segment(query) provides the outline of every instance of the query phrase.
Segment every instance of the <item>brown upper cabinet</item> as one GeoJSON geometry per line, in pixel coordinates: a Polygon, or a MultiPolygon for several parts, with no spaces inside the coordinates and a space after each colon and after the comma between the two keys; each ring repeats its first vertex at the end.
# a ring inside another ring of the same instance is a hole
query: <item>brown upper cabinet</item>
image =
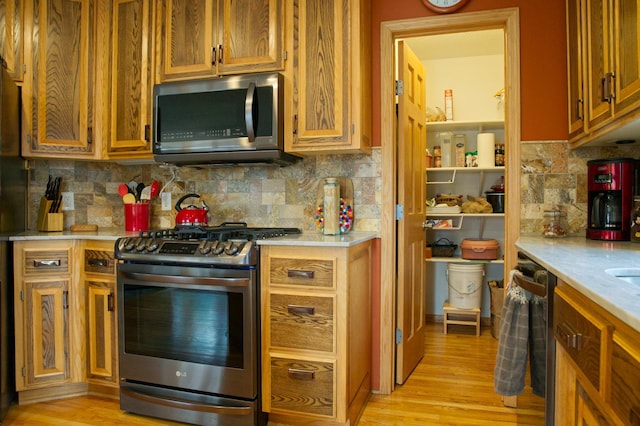
{"type": "Polygon", "coordinates": [[[150,0],[116,0],[108,2],[89,0],[27,0],[25,4],[24,34],[25,72],[23,91],[23,155],[27,157],[57,157],[87,159],[102,159],[150,157],[151,152],[147,129],[151,119],[150,99],[151,87],[151,41],[148,36],[151,17],[150,0]]]}
{"type": "Polygon", "coordinates": [[[0,0],[0,27],[3,31],[0,35],[0,55],[6,64],[8,72],[12,78],[18,81],[22,81],[23,69],[22,32],[22,21],[23,15],[22,4],[22,0],[0,0]]]}
{"type": "Polygon", "coordinates": [[[284,0],[268,0],[257,2],[253,0],[159,0],[156,28],[158,73],[157,78],[158,82],[253,72],[278,71],[283,69],[284,51],[284,0]]]}
{"type": "Polygon", "coordinates": [[[370,26],[370,1],[364,0],[293,0],[292,37],[289,37],[287,49],[294,53],[292,72],[286,91],[285,117],[293,117],[285,121],[285,151],[296,153],[325,152],[370,152],[371,140],[371,116],[370,59],[371,55],[370,26]]]}
{"type": "Polygon", "coordinates": [[[573,148],[598,140],[611,131],[629,122],[640,118],[640,46],[637,35],[639,30],[638,19],[640,0],[567,0],[567,39],[569,130],[569,140],[573,148]]]}

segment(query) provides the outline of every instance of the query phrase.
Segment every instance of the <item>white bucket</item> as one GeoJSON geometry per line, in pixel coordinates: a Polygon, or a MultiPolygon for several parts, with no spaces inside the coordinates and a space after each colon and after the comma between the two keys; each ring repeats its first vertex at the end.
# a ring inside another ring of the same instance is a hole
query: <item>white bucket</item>
{"type": "Polygon", "coordinates": [[[484,264],[457,264],[449,263],[447,271],[449,305],[455,308],[464,309],[480,308],[482,300],[481,298],[482,294],[481,290],[484,279],[484,264]]]}

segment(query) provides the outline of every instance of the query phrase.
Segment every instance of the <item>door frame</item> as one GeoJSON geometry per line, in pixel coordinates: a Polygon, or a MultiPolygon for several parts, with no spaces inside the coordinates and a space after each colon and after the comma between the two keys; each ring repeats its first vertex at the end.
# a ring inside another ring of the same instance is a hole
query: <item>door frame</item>
{"type": "MultiPolygon", "coordinates": [[[[382,196],[381,237],[380,331],[380,394],[391,394],[395,385],[395,351],[397,263],[395,206],[397,198],[397,151],[394,84],[395,40],[401,38],[490,29],[503,29],[505,36],[505,143],[506,147],[505,160],[508,166],[505,172],[505,190],[510,194],[506,199],[507,211],[517,213],[505,218],[505,247],[514,247],[519,234],[520,224],[520,117],[520,36],[518,7],[502,9],[382,22],[380,32],[380,87],[382,176],[381,191],[382,196]]],[[[512,269],[518,260],[516,250],[503,250],[505,254],[505,271],[512,269]]]]}

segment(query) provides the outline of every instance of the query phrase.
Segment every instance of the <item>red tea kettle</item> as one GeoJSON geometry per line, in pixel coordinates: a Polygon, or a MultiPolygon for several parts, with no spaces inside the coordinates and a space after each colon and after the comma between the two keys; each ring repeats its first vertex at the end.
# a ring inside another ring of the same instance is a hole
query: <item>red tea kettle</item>
{"type": "Polygon", "coordinates": [[[183,201],[189,198],[201,198],[200,194],[186,194],[177,201],[175,207],[177,212],[176,219],[176,225],[208,225],[208,207],[204,201],[201,201],[201,207],[192,204],[187,206],[182,206],[183,201]]]}

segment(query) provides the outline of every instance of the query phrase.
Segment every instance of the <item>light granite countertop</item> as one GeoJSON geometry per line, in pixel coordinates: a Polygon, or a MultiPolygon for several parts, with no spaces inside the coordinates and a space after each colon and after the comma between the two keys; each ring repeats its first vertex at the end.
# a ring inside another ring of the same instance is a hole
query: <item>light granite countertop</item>
{"type": "MultiPolygon", "coordinates": [[[[377,237],[376,232],[350,232],[346,234],[334,236],[327,236],[317,232],[304,232],[301,234],[295,234],[276,238],[256,241],[258,245],[277,245],[300,246],[322,246],[349,247],[377,237]]],[[[37,240],[66,239],[101,240],[115,240],[120,237],[127,236],[138,236],[139,232],[129,232],[125,231],[121,228],[101,228],[97,231],[93,232],[71,232],[68,230],[57,232],[49,232],[29,231],[9,236],[8,239],[12,241],[37,240]]]]}
{"type": "Polygon", "coordinates": [[[284,237],[256,241],[258,245],[281,246],[321,246],[350,247],[377,237],[376,232],[362,232],[351,232],[344,234],[333,236],[324,235],[318,232],[304,232],[300,234],[289,235],[284,237]]]}
{"type": "Polygon", "coordinates": [[[117,238],[125,236],[138,236],[140,232],[134,231],[126,231],[122,228],[113,227],[115,228],[99,228],[98,231],[84,232],[71,232],[70,230],[66,230],[55,232],[29,231],[16,234],[9,237],[10,241],[41,240],[64,239],[97,240],[111,240],[115,241],[117,238]]]}
{"type": "Polygon", "coordinates": [[[640,332],[640,285],[632,284],[608,274],[605,270],[611,268],[640,268],[640,244],[628,242],[594,241],[583,237],[551,238],[522,235],[515,244],[517,248],[538,263],[636,330],[640,332]]]}

